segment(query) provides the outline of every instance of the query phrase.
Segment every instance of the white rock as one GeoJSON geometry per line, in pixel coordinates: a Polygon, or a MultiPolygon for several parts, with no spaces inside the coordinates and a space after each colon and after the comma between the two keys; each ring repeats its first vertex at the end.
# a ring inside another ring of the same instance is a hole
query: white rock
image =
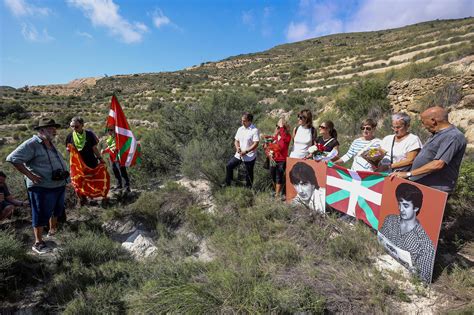
{"type": "Polygon", "coordinates": [[[126,241],[122,243],[122,247],[129,251],[135,258],[141,260],[150,257],[154,256],[157,250],[157,248],[154,244],[151,238],[147,237],[143,231],[137,230],[131,235],[130,235],[126,241]]]}

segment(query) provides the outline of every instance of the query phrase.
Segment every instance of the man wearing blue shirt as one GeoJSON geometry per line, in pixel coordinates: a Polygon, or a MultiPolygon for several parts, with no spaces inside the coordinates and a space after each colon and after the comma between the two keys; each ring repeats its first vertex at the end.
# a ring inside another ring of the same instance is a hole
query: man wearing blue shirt
{"type": "Polygon", "coordinates": [[[8,155],[6,161],[12,163],[15,168],[25,176],[28,193],[32,210],[32,222],[35,241],[32,250],[40,254],[47,253],[48,249],[42,237],[43,228],[49,224],[49,236],[55,235],[57,227],[57,218],[63,214],[65,208],[64,204],[65,198],[65,187],[69,180],[69,174],[67,170],[66,164],[63,158],[52,142],[56,135],[56,130],[60,125],[56,123],[53,119],[46,118],[42,118],[34,129],[37,130],[37,134],[24,142],[8,155]]]}

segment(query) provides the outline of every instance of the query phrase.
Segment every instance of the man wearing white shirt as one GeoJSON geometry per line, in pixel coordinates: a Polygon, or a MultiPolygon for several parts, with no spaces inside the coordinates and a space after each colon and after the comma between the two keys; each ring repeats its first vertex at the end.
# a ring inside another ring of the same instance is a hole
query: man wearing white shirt
{"type": "Polygon", "coordinates": [[[236,151],[235,155],[228,161],[226,168],[226,185],[230,186],[233,179],[233,171],[240,163],[244,162],[247,171],[246,180],[246,187],[251,187],[253,182],[253,171],[256,159],[256,151],[259,141],[259,131],[252,122],[253,120],[253,115],[247,112],[243,114],[241,119],[242,125],[238,130],[235,136],[234,144],[236,151]]]}

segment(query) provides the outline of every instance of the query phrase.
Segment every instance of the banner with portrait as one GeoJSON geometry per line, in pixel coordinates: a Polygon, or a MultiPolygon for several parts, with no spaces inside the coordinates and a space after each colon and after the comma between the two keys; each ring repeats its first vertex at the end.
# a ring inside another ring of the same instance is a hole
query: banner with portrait
{"type": "Polygon", "coordinates": [[[392,179],[383,173],[365,172],[357,172],[329,163],[291,158],[287,158],[286,187],[287,203],[305,206],[314,211],[324,214],[328,205],[332,208],[362,221],[375,230],[379,241],[391,256],[426,283],[431,283],[433,269],[440,230],[447,198],[447,193],[397,177],[392,179]]]}
{"type": "Polygon", "coordinates": [[[325,213],[326,205],[325,201],[326,175],[327,164],[321,161],[307,160],[291,158],[287,158],[286,175],[286,194],[287,202],[296,205],[301,205],[306,207],[313,211],[320,213],[325,213]]]}
{"type": "Polygon", "coordinates": [[[388,253],[414,274],[427,283],[431,282],[437,245],[447,197],[447,193],[419,184],[404,179],[396,178],[392,180],[385,178],[378,230],[378,239],[388,253]]]}

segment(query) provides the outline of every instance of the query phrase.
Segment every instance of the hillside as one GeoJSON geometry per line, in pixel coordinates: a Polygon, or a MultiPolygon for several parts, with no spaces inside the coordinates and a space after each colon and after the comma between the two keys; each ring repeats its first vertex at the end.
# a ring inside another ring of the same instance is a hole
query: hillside
{"type": "MultiPolygon", "coordinates": [[[[307,104],[314,104],[319,110],[339,97],[355,82],[371,78],[383,78],[391,82],[389,95],[399,95],[390,99],[393,109],[406,109],[416,113],[423,104],[418,104],[426,94],[426,90],[434,93],[448,83],[455,81],[461,88],[461,99],[473,94],[473,68],[472,63],[474,31],[474,17],[459,20],[433,21],[391,30],[372,32],[337,34],[290,44],[281,45],[264,52],[236,56],[217,62],[207,62],[177,72],[132,74],[106,77],[77,79],[67,84],[27,87],[15,90],[2,88],[0,101],[1,107],[21,105],[31,118],[26,121],[14,115],[9,119],[7,114],[1,118],[14,124],[8,131],[0,130],[0,137],[11,143],[24,131],[23,123],[47,114],[66,116],[81,114],[89,121],[101,124],[106,113],[110,95],[115,91],[130,112],[133,125],[149,127],[154,117],[153,111],[166,103],[190,105],[197,103],[205,96],[217,91],[245,90],[257,93],[259,100],[270,104],[287,102],[290,97],[303,98],[307,104]],[[411,88],[410,82],[424,87],[423,91],[411,88]],[[437,78],[435,84],[428,78],[437,78]]],[[[463,106],[463,117],[472,115],[472,103],[463,106]]],[[[474,141],[473,130],[466,130],[471,146],[474,141]]],[[[468,123],[456,119],[465,129],[470,128],[468,123]]]]}

